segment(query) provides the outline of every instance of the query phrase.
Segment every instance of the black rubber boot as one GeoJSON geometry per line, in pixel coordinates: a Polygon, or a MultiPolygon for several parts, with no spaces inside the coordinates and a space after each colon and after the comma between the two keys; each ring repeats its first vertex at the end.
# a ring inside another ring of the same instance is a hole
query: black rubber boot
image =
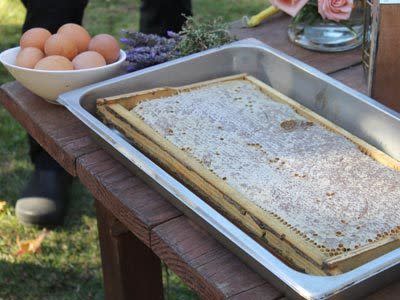
{"type": "Polygon", "coordinates": [[[20,222],[26,225],[32,225],[49,226],[62,225],[67,207],[68,199],[68,191],[72,183],[72,177],[67,173],[54,170],[39,170],[41,169],[35,171],[21,197],[16,204],[16,215],[20,222]]]}

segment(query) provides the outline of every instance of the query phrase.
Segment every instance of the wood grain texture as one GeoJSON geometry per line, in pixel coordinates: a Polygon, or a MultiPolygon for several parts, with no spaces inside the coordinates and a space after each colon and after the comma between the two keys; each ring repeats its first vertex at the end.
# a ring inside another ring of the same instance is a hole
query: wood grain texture
{"type": "Polygon", "coordinates": [[[271,286],[263,279],[243,263],[234,255],[213,238],[204,230],[196,225],[185,216],[171,220],[154,228],[151,235],[153,251],[190,287],[199,294],[202,299],[222,299],[232,297],[241,293],[263,286],[264,299],[276,299],[281,293],[271,286]]]}
{"type": "Polygon", "coordinates": [[[163,299],[163,290],[161,264],[160,260],[152,251],[130,232],[121,233],[117,235],[113,234],[112,228],[115,223],[115,218],[99,201],[95,201],[102,260],[105,295],[105,299],[116,300],[141,299],[158,300],[163,299]]]}
{"type": "Polygon", "coordinates": [[[290,19],[290,17],[284,14],[278,14],[267,20],[259,26],[254,28],[243,28],[241,21],[232,22],[230,32],[240,39],[243,39],[252,37],[257,39],[276,49],[280,50],[287,54],[292,56],[328,74],[348,67],[354,65],[361,63],[361,50],[357,49],[340,53],[325,53],[310,51],[302,48],[290,42],[287,32],[290,19]]]}
{"type": "Polygon", "coordinates": [[[400,281],[397,281],[399,282],[394,283],[367,297],[366,300],[390,300],[399,299],[400,295],[400,281]]]}
{"type": "Polygon", "coordinates": [[[156,225],[181,215],[182,213],[165,200],[160,195],[113,158],[102,149],[79,158],[77,162],[77,173],[80,180],[93,195],[99,201],[134,234],[146,245],[150,245],[150,229],[156,225]]]}
{"type": "Polygon", "coordinates": [[[400,66],[400,61],[398,51],[400,47],[400,39],[398,38],[400,30],[400,24],[399,20],[400,16],[400,6],[395,4],[391,5],[380,5],[380,24],[377,50],[376,55],[376,60],[373,77],[372,91],[371,92],[373,98],[376,99],[383,104],[399,112],[400,112],[400,85],[398,82],[400,66]]]}
{"type": "Polygon", "coordinates": [[[67,111],[64,107],[48,103],[39,97],[33,94],[17,82],[10,82],[1,86],[0,93],[0,101],[4,106],[12,115],[28,132],[58,163],[72,175],[76,176],[75,167],[75,163],[77,158],[87,153],[92,152],[100,148],[92,140],[90,136],[89,131],[77,118],[67,111]]]}
{"type": "Polygon", "coordinates": [[[271,293],[271,286],[269,283],[265,283],[262,285],[257,287],[243,292],[230,297],[230,299],[235,300],[247,300],[249,299],[254,300],[275,299],[283,299],[281,295],[277,293],[276,292],[276,296],[274,296],[274,292],[271,293]]]}

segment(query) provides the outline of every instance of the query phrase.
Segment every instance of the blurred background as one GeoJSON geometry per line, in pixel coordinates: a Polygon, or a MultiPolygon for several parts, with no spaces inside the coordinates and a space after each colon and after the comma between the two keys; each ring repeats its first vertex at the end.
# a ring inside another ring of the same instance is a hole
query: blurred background
{"type": "MultiPolygon", "coordinates": [[[[79,182],[74,183],[69,211],[64,226],[53,230],[43,243],[41,252],[33,255],[29,254],[19,257],[15,255],[17,248],[16,237],[22,240],[35,238],[42,230],[35,228],[24,227],[18,223],[14,213],[15,202],[32,169],[28,156],[28,146],[25,131],[15,122],[4,108],[0,107],[0,199],[7,202],[6,208],[0,211],[0,299],[103,299],[101,266],[97,235],[97,225],[91,196],[79,182]]],[[[138,10],[141,0],[90,0],[85,12],[83,25],[91,34],[108,33],[119,39],[121,29],[137,29],[139,22],[138,10]]],[[[192,0],[195,18],[206,20],[222,17],[224,21],[229,22],[257,12],[266,7],[268,1],[262,0],[192,0]]],[[[0,0],[0,52],[8,48],[17,46],[26,12],[20,0],[0,0]]],[[[180,282],[179,278],[164,266],[165,299],[197,299],[195,295],[180,282]]],[[[13,78],[0,65],[0,85],[13,78]]]]}

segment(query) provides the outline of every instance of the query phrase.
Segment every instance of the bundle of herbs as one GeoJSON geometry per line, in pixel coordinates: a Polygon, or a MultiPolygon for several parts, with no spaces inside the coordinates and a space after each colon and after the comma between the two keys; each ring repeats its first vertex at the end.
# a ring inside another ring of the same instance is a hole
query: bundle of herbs
{"type": "Polygon", "coordinates": [[[126,63],[128,72],[136,71],[144,68],[168,61],[177,58],[224,45],[235,40],[229,33],[227,24],[220,19],[216,19],[208,22],[202,22],[192,17],[188,17],[180,33],[175,33],[171,31],[167,32],[167,37],[164,37],[152,34],[147,34],[125,30],[123,30],[123,36],[120,41],[125,45],[125,49],[127,56],[126,63]]]}

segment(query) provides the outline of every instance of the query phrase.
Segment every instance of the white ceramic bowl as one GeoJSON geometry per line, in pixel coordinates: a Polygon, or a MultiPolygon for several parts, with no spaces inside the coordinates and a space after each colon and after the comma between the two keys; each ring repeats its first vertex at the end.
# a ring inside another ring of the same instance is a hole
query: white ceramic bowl
{"type": "Polygon", "coordinates": [[[59,95],[65,92],[114,77],[123,73],[122,63],[126,60],[126,53],[121,49],[119,59],[115,62],[105,66],[89,69],[65,71],[57,71],[37,70],[15,66],[16,57],[19,51],[20,47],[16,47],[3,51],[0,55],[0,61],[7,69],[15,79],[32,92],[53,103],[57,103],[56,100],[59,95]]]}

